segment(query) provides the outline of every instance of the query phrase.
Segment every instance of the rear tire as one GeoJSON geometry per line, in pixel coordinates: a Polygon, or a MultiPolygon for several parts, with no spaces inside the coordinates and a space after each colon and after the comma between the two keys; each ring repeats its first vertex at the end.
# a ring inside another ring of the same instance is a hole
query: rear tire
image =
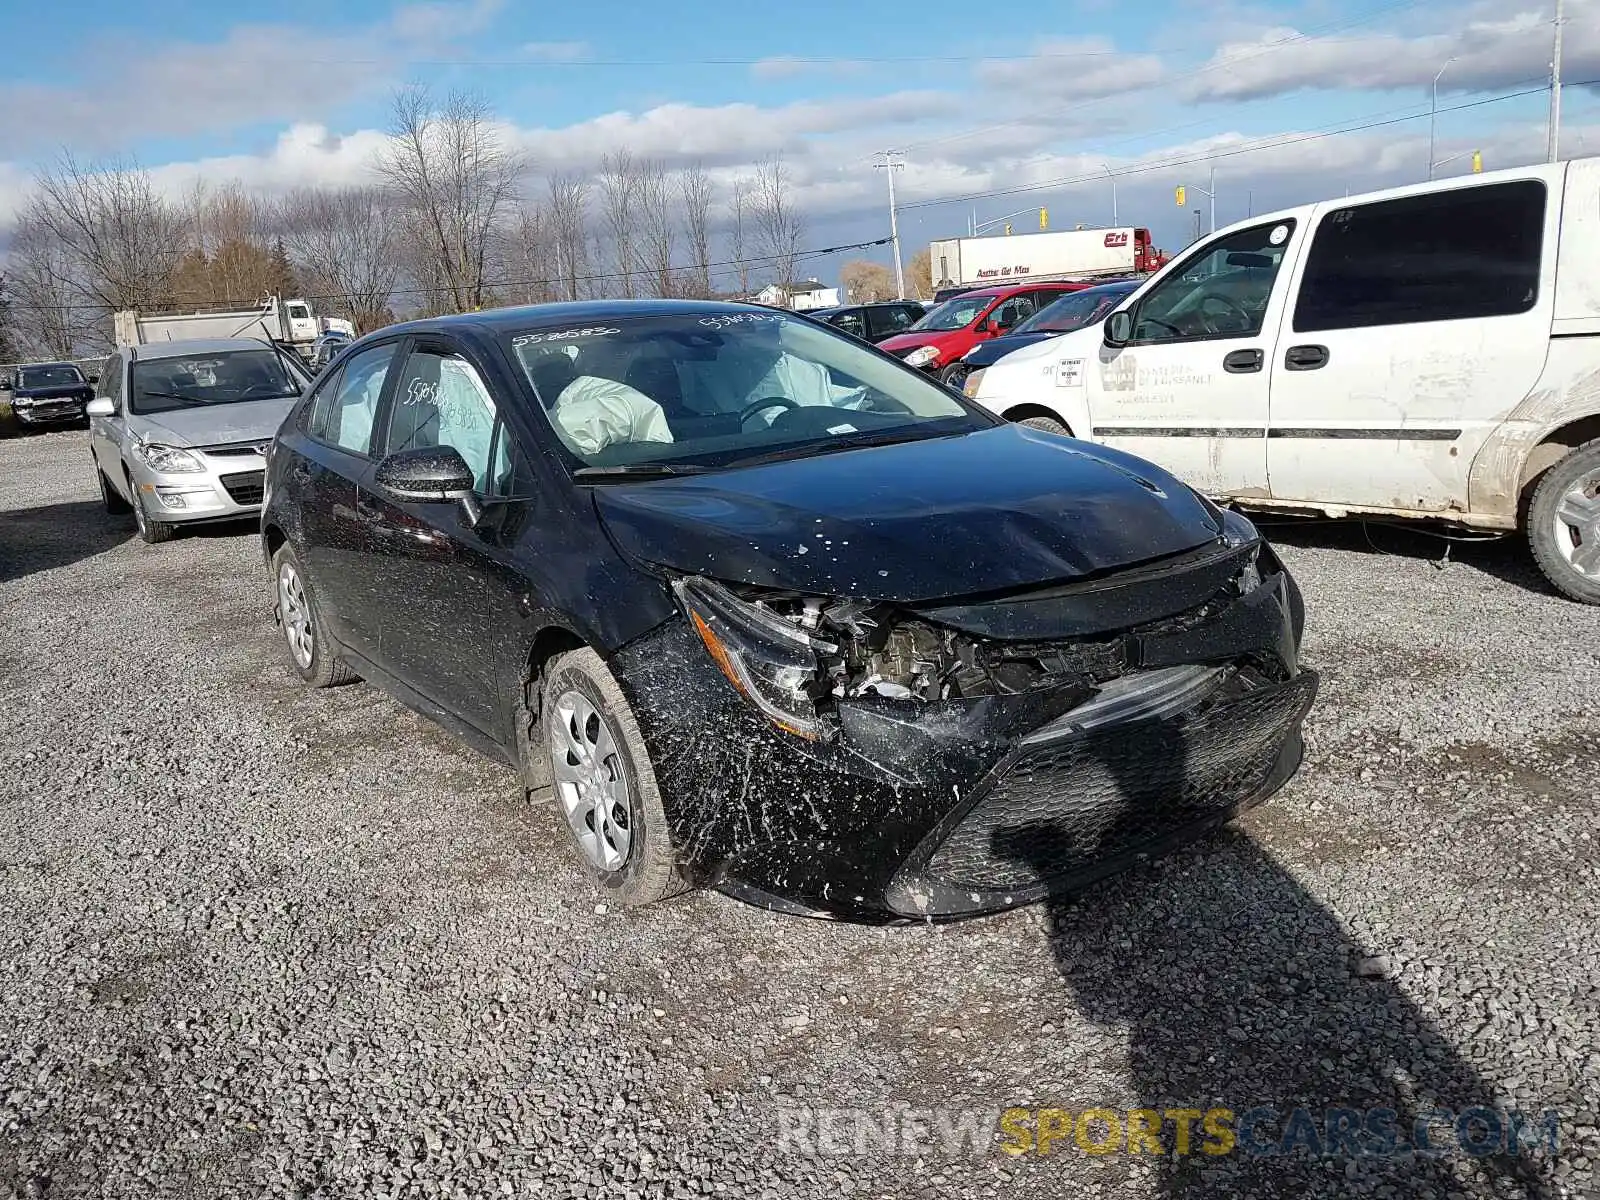
{"type": "Polygon", "coordinates": [[[96,472],[102,505],[106,513],[113,515],[127,515],[131,510],[131,506],[128,502],[114,487],[104,473],[96,467],[96,472]]]}
{"type": "Polygon", "coordinates": [[[132,506],[138,531],[142,540],[149,544],[160,544],[172,540],[177,531],[176,525],[150,517],[144,493],[129,481],[133,497],[132,506]]]}
{"type": "Polygon", "coordinates": [[[632,709],[608,667],[595,651],[586,648],[563,654],[548,665],[541,703],[542,746],[554,798],[581,860],[601,889],[630,907],[651,904],[690,889],[678,865],[654,770],[632,709]]]}
{"type": "Polygon", "coordinates": [[[1595,439],[1571,451],[1543,475],[1528,505],[1526,533],[1534,557],[1543,575],[1564,595],[1579,602],[1600,605],[1600,439],[1595,439]]]}
{"type": "Polygon", "coordinates": [[[303,681],[315,688],[338,686],[356,681],[359,677],[336,657],[319,605],[303,566],[291,546],[286,541],[272,557],[273,582],[277,623],[284,636],[292,664],[303,681]]]}
{"type": "Polygon", "coordinates": [[[1064,436],[1071,436],[1069,431],[1065,425],[1051,418],[1039,416],[1030,416],[1015,423],[1043,432],[1064,436]]]}

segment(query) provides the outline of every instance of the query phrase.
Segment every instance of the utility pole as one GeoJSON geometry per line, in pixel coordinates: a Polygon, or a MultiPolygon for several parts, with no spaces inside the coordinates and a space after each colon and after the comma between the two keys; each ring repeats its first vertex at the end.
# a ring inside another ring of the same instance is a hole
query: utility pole
{"type": "Polygon", "coordinates": [[[1108,163],[1101,163],[1102,167],[1111,184],[1112,220],[1112,227],[1119,226],[1117,194],[1117,177],[1108,163]]]}
{"type": "MultiPolygon", "coordinates": [[[[1215,165],[1210,167],[1209,189],[1202,189],[1195,186],[1192,190],[1208,195],[1210,206],[1210,232],[1214,233],[1216,229],[1216,200],[1215,165]]],[[[1180,206],[1184,203],[1184,195],[1188,189],[1181,186],[1178,190],[1178,202],[1180,206]]],[[[1197,218],[1200,210],[1196,209],[1197,218]]]]}
{"type": "Polygon", "coordinates": [[[1548,162],[1558,162],[1560,136],[1562,73],[1562,42],[1564,19],[1564,0],[1555,0],[1555,22],[1551,68],[1551,88],[1548,139],[1548,162]]]}
{"type": "Polygon", "coordinates": [[[897,299],[905,298],[905,288],[897,219],[894,185],[895,171],[904,168],[904,152],[891,149],[882,152],[883,161],[876,164],[877,169],[885,169],[888,181],[888,200],[897,293],[897,299]]]}
{"type": "Polygon", "coordinates": [[[1429,129],[1428,170],[1427,178],[1431,181],[1434,177],[1434,171],[1436,151],[1435,126],[1436,122],[1438,83],[1448,66],[1456,60],[1452,56],[1444,62],[1434,77],[1432,82],[1429,129]]]}

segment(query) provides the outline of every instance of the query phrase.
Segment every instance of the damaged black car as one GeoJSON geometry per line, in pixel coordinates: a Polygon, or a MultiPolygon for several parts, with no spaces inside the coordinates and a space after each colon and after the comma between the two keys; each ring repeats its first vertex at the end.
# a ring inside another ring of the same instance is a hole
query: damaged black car
{"type": "Polygon", "coordinates": [[[867,921],[945,919],[1081,890],[1143,856],[1159,853],[1273,794],[1296,769],[1317,677],[1297,662],[1304,614],[1298,587],[1254,527],[1151,464],[1107,448],[1002,422],[889,356],[815,322],[751,305],[647,301],[542,305],[422,321],[383,329],[348,348],[285,422],[269,458],[262,529],[277,618],[295,670],[313,686],[364,678],[519,770],[532,799],[553,804],[600,888],[626,903],[648,903],[693,887],[712,887],[778,910],[867,921]]]}

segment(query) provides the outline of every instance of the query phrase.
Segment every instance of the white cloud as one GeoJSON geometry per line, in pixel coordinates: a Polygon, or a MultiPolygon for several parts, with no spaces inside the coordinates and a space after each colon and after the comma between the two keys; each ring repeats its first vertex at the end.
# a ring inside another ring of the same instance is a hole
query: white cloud
{"type": "Polygon", "coordinates": [[[1116,51],[1110,42],[1102,38],[1053,38],[1038,42],[1029,58],[984,62],[977,69],[977,78],[996,92],[1013,91],[1019,109],[1030,99],[1078,100],[1116,95],[1159,84],[1167,74],[1159,57],[1151,54],[1123,54],[1116,51]]]}
{"type": "MultiPolygon", "coordinates": [[[[1367,90],[1426,88],[1447,60],[1452,60],[1440,82],[1440,90],[1460,92],[1499,89],[1537,83],[1548,75],[1552,33],[1550,14],[1539,9],[1506,15],[1465,22],[1453,31],[1413,36],[1385,33],[1307,37],[1290,28],[1267,29],[1254,39],[1221,45],[1185,91],[1192,100],[1251,100],[1287,94],[1304,89],[1367,90]]],[[[1571,0],[1564,28],[1564,76],[1588,81],[1600,75],[1600,1],[1571,0]]]]}
{"type": "Polygon", "coordinates": [[[397,8],[389,22],[394,35],[404,40],[424,43],[437,39],[450,39],[482,31],[489,26],[504,7],[504,0],[426,0],[397,8]]]}

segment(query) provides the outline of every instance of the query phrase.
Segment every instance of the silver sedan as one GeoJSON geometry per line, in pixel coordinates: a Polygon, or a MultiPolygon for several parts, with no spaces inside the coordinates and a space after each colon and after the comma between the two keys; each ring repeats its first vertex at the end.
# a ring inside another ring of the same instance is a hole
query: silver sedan
{"type": "Polygon", "coordinates": [[[180,525],[248,517],[260,511],[267,454],[277,430],[310,381],[292,353],[255,339],[207,339],[120,348],[105,363],[95,398],[89,406],[91,448],[103,503],[109,513],[133,513],[143,540],[153,543],[170,540],[180,525]]]}

